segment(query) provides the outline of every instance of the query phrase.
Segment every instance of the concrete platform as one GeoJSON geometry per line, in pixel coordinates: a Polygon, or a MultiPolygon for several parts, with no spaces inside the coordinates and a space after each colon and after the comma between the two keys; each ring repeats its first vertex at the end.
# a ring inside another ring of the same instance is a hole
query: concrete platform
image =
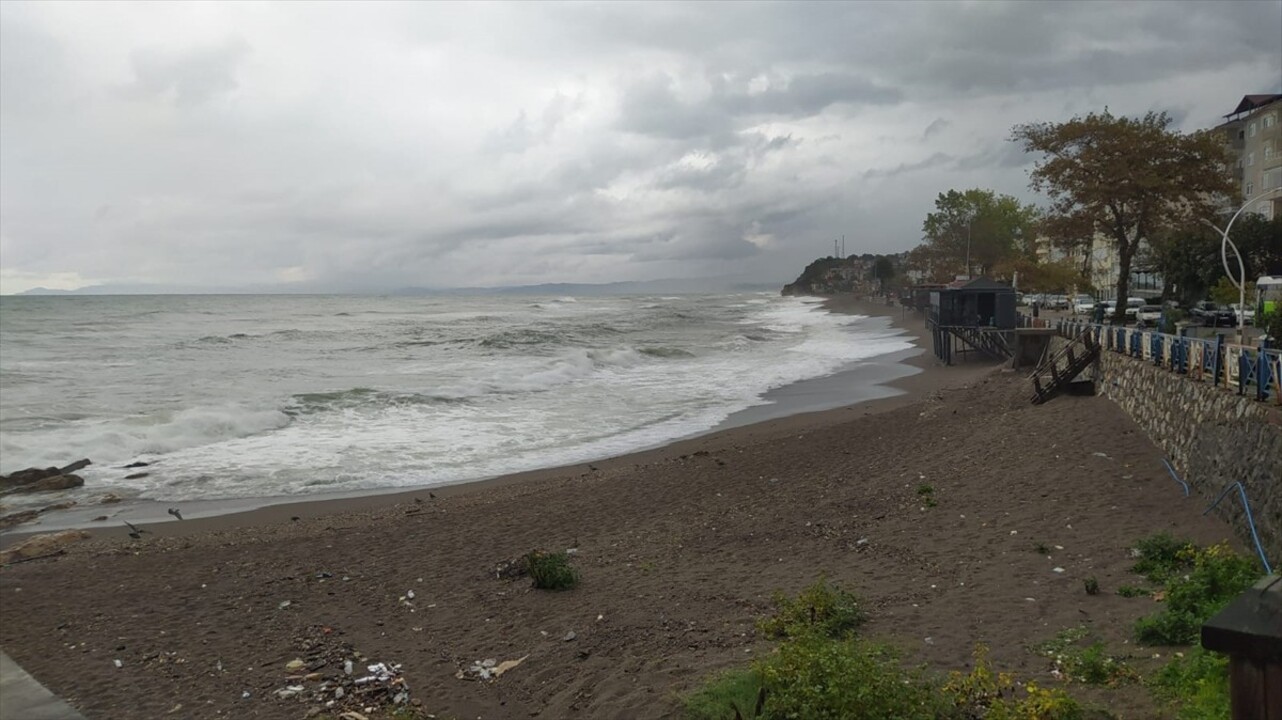
{"type": "Polygon", "coordinates": [[[6,654],[0,651],[0,720],[86,720],[83,716],[63,700],[55,696],[18,665],[6,654]]]}

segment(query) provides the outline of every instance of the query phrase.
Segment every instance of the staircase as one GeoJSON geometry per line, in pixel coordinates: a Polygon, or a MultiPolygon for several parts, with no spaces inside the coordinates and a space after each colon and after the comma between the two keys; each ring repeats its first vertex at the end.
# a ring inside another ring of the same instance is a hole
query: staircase
{"type": "Polygon", "coordinates": [[[1012,352],[1002,331],[988,328],[964,326],[953,326],[946,329],[969,346],[994,359],[1004,360],[1012,358],[1012,352]]]}
{"type": "Polygon", "coordinates": [[[1093,334],[1089,330],[1083,332],[1039,365],[1032,375],[1035,392],[1031,400],[1033,404],[1043,404],[1070,383],[1084,370],[1099,357],[1100,347],[1093,334]]]}

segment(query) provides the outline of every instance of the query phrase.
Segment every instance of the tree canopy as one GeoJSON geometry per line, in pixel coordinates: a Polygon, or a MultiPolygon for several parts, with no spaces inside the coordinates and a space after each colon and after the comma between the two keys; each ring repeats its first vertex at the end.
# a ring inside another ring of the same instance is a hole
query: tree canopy
{"type": "Polygon", "coordinates": [[[1037,209],[1012,197],[984,189],[970,189],[963,191],[953,190],[937,195],[934,211],[928,214],[923,223],[924,244],[914,251],[912,258],[915,267],[928,270],[938,279],[949,279],[956,274],[991,274],[999,264],[1021,254],[1030,254],[1032,240],[1037,221],[1037,209]]]}
{"type": "MultiPolygon", "coordinates": [[[[1177,299],[1184,304],[1206,299],[1210,290],[1224,274],[1221,252],[1222,235],[1206,223],[1178,229],[1155,238],[1151,245],[1149,258],[1162,274],[1166,284],[1163,295],[1169,299],[1177,299]]],[[[1269,219],[1255,213],[1245,213],[1233,224],[1230,237],[1242,256],[1247,279],[1252,280],[1264,275],[1282,275],[1282,216],[1269,219]]],[[[1237,275],[1236,258],[1229,252],[1229,265],[1237,275]]]]}
{"type": "MultiPolygon", "coordinates": [[[[1116,247],[1119,267],[1116,298],[1128,297],[1132,262],[1141,243],[1214,216],[1226,197],[1236,198],[1235,188],[1227,172],[1229,153],[1222,139],[1208,130],[1185,135],[1171,129],[1171,119],[1164,113],[1149,113],[1140,118],[1115,117],[1106,110],[1060,123],[1033,123],[1015,126],[1011,140],[1021,143],[1026,151],[1042,155],[1031,174],[1031,188],[1047,195],[1051,201],[1046,227],[1066,242],[1085,237],[1106,239],[1116,247]]],[[[1123,320],[1124,303],[1118,303],[1115,321],[1123,320]]]]}

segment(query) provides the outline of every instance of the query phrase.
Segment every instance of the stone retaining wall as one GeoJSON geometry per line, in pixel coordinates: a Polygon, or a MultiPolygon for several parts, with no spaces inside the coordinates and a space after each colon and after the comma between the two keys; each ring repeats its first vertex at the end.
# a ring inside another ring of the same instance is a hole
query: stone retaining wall
{"type": "MultiPolygon", "coordinates": [[[[1229,484],[1240,480],[1246,489],[1255,523],[1268,559],[1275,568],[1282,564],[1282,446],[1282,408],[1239,395],[1234,390],[1191,379],[1141,360],[1103,349],[1097,372],[1097,392],[1115,401],[1165,454],[1182,478],[1209,503],[1229,484]]],[[[1254,550],[1239,493],[1235,492],[1221,501],[1216,510],[1235,527],[1243,541],[1254,550]]]]}

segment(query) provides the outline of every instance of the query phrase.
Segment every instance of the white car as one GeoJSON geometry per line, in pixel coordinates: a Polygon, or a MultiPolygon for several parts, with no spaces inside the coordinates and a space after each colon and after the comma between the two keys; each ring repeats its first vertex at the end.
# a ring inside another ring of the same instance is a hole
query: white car
{"type": "Polygon", "coordinates": [[[1141,298],[1132,297],[1127,299],[1126,308],[1125,306],[1124,313],[1126,318],[1132,320],[1137,320],[1139,309],[1145,305],[1145,301],[1141,298]]]}
{"type": "Polygon", "coordinates": [[[1162,312],[1162,307],[1159,305],[1145,305],[1140,307],[1137,313],[1137,319],[1138,323],[1148,326],[1154,326],[1161,320],[1162,312]]]}
{"type": "Polygon", "coordinates": [[[1090,314],[1094,309],[1097,304],[1095,300],[1089,296],[1084,295],[1080,295],[1075,298],[1072,311],[1076,314],[1090,314]]]}

